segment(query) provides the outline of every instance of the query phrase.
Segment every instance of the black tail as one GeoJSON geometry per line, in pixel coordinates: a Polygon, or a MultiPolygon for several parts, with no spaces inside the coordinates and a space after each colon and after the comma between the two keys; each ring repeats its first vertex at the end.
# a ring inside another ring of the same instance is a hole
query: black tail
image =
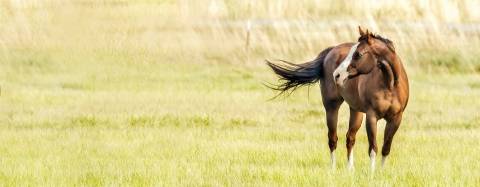
{"type": "Polygon", "coordinates": [[[281,60],[282,64],[276,64],[271,62],[267,60],[267,65],[278,75],[281,82],[279,85],[268,86],[269,88],[280,91],[279,96],[289,90],[292,92],[301,86],[306,85],[312,84],[320,80],[323,76],[323,63],[327,54],[330,52],[333,47],[329,47],[320,53],[315,60],[301,64],[293,64],[293,63],[281,60]]]}

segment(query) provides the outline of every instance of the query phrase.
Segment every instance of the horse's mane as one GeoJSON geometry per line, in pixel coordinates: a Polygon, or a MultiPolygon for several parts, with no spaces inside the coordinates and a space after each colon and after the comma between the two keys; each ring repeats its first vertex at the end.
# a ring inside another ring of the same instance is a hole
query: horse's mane
{"type": "Polygon", "coordinates": [[[369,36],[379,40],[386,44],[386,45],[391,51],[395,53],[395,48],[392,41],[386,38],[381,36],[381,35],[369,33],[368,32],[368,36],[367,35],[362,35],[364,36],[359,37],[358,41],[360,42],[361,41],[365,41],[369,38],[367,37],[369,36]]]}

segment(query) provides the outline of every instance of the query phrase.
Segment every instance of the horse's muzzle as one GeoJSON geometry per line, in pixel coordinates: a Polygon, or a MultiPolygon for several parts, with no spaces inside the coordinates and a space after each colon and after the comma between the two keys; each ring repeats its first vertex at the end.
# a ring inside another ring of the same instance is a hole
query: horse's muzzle
{"type": "Polygon", "coordinates": [[[343,72],[335,74],[334,75],[334,81],[337,86],[343,87],[348,78],[349,75],[348,72],[343,72]]]}

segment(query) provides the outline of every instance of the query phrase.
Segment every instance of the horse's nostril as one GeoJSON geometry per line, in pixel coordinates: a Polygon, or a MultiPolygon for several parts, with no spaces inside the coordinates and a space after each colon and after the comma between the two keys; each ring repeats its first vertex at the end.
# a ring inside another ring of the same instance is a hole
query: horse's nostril
{"type": "Polygon", "coordinates": [[[335,77],[335,79],[338,79],[340,76],[340,74],[337,74],[335,77]]]}

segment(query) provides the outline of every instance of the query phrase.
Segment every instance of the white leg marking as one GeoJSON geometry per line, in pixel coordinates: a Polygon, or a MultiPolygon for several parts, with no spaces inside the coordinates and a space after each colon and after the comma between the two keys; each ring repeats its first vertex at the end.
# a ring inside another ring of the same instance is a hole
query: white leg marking
{"type": "Polygon", "coordinates": [[[348,157],[348,169],[351,170],[354,168],[354,164],[353,151],[352,151],[348,157]]]}
{"type": "Polygon", "coordinates": [[[374,171],[375,169],[375,160],[376,154],[373,149],[372,149],[370,153],[371,166],[371,170],[374,171]]]}
{"type": "Polygon", "coordinates": [[[334,152],[332,150],[331,155],[331,165],[332,169],[335,169],[336,167],[336,160],[334,152]]]}
{"type": "Polygon", "coordinates": [[[386,156],[382,156],[382,162],[381,160],[382,168],[383,168],[385,164],[386,158],[386,156]]]}
{"type": "Polygon", "coordinates": [[[337,85],[342,86],[343,86],[344,82],[348,76],[348,74],[347,69],[350,64],[352,60],[353,55],[357,48],[359,44],[358,42],[351,47],[349,52],[347,56],[335,70],[333,73],[333,78],[337,85]],[[338,79],[337,77],[338,75],[338,79]]]}

